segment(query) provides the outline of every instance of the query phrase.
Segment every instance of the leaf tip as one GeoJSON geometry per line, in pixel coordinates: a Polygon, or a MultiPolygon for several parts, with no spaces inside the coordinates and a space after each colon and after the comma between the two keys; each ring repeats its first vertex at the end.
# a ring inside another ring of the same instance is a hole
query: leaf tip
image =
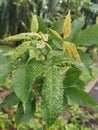
{"type": "Polygon", "coordinates": [[[63,31],[63,37],[65,38],[69,36],[71,32],[71,17],[70,10],[69,10],[63,25],[62,33],[63,31]]]}

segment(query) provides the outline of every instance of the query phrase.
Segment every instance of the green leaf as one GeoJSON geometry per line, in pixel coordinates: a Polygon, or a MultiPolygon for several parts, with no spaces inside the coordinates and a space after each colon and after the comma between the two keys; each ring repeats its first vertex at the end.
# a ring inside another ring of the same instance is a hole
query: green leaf
{"type": "Polygon", "coordinates": [[[28,61],[29,57],[29,50],[27,50],[21,57],[21,62],[26,63],[28,61]]]}
{"type": "Polygon", "coordinates": [[[38,77],[39,77],[45,72],[46,66],[44,63],[44,60],[43,62],[39,61],[36,61],[34,59],[30,60],[27,64],[27,69],[26,67],[28,79],[29,84],[31,84],[31,85],[35,82],[38,77]]]}
{"type": "Polygon", "coordinates": [[[22,117],[23,117],[24,113],[23,103],[21,102],[19,102],[16,113],[15,118],[15,119],[17,126],[20,122],[22,117]]]}
{"type": "Polygon", "coordinates": [[[38,23],[37,16],[32,13],[30,14],[32,15],[31,22],[31,32],[37,32],[39,27],[38,28],[38,23]]]}
{"type": "Polygon", "coordinates": [[[1,54],[3,53],[0,53],[0,64],[5,64],[10,62],[11,60],[9,56],[5,56],[1,54]]]}
{"type": "Polygon", "coordinates": [[[28,82],[28,78],[26,74],[26,66],[22,66],[16,70],[15,71],[12,75],[12,87],[16,94],[22,102],[26,101],[28,94],[28,90],[30,86],[29,86],[28,82]]]}
{"type": "Polygon", "coordinates": [[[32,42],[30,41],[26,41],[24,42],[15,49],[17,50],[15,50],[13,55],[12,56],[13,59],[16,60],[21,57],[22,59],[25,52],[26,53],[29,49],[33,49],[33,47],[31,45],[32,42]]]}
{"type": "Polygon", "coordinates": [[[79,33],[78,34],[76,38],[75,38],[73,42],[77,44],[78,45],[86,46],[90,46],[96,44],[97,46],[98,42],[98,25],[92,25],[92,26],[84,30],[79,33]]]}
{"type": "Polygon", "coordinates": [[[64,92],[63,97],[63,108],[62,113],[65,114],[66,114],[66,111],[68,106],[68,102],[66,94],[64,92]]]}
{"type": "Polygon", "coordinates": [[[52,29],[56,31],[60,34],[62,34],[62,29],[64,21],[64,19],[59,19],[61,20],[58,20],[52,23],[51,28],[52,29]]]}
{"type": "Polygon", "coordinates": [[[9,63],[5,63],[7,64],[0,64],[0,85],[3,85],[6,80],[6,79],[12,70],[12,65],[9,63]]]}
{"type": "Polygon", "coordinates": [[[44,20],[38,16],[37,15],[39,29],[38,31],[45,33],[47,32],[47,28],[46,24],[44,20]]]}
{"type": "Polygon", "coordinates": [[[65,88],[68,87],[76,87],[83,88],[84,86],[84,85],[83,81],[79,79],[80,74],[81,76],[81,71],[76,68],[73,67],[73,68],[68,69],[66,73],[65,79],[64,80],[64,84],[65,88]]]}
{"type": "Polygon", "coordinates": [[[79,89],[74,87],[70,87],[70,88],[65,89],[65,93],[70,99],[71,100],[79,105],[90,107],[95,107],[97,104],[95,100],[87,93],[82,90],[79,89]]]}
{"type": "Polygon", "coordinates": [[[42,115],[44,119],[47,124],[48,125],[52,125],[57,118],[61,112],[62,111],[63,99],[63,78],[61,76],[58,68],[54,66],[52,66],[49,71],[48,71],[45,79],[44,82],[42,90],[42,115]]]}
{"type": "Polygon", "coordinates": [[[75,19],[72,23],[72,31],[70,36],[69,37],[73,43],[74,39],[78,36],[77,35],[81,30],[81,29],[85,23],[84,24],[84,20],[83,17],[82,17],[75,19]]]}
{"type": "Polygon", "coordinates": [[[72,33],[75,34],[79,32],[85,23],[85,22],[83,17],[80,17],[76,19],[72,22],[72,33]]]}
{"type": "Polygon", "coordinates": [[[86,67],[89,67],[91,65],[92,61],[89,55],[90,54],[86,54],[88,53],[81,51],[83,50],[78,50],[82,63],[84,63],[86,67]]]}
{"type": "Polygon", "coordinates": [[[28,122],[32,117],[35,111],[35,95],[31,92],[30,91],[29,96],[26,103],[25,104],[19,103],[17,110],[16,117],[16,123],[19,124],[23,124],[28,122]]]}
{"type": "Polygon", "coordinates": [[[68,105],[68,101],[66,96],[64,92],[63,97],[63,105],[65,109],[68,105]]]}
{"type": "Polygon", "coordinates": [[[13,91],[12,93],[11,93],[5,97],[3,101],[0,105],[0,108],[12,107],[12,106],[17,104],[19,101],[19,99],[13,91]]]}
{"type": "Polygon", "coordinates": [[[57,40],[58,42],[62,40],[62,38],[59,34],[59,32],[58,34],[55,30],[49,29],[50,36],[52,40],[57,40]]]}
{"type": "Polygon", "coordinates": [[[35,82],[35,84],[37,84],[38,85],[36,89],[36,90],[39,94],[40,96],[42,91],[42,86],[44,82],[44,76],[41,76],[37,78],[35,82]]]}
{"type": "Polygon", "coordinates": [[[29,121],[32,117],[35,111],[35,95],[31,92],[27,101],[25,105],[25,109],[24,114],[22,118],[20,123],[25,123],[29,121]]]}
{"type": "Polygon", "coordinates": [[[34,83],[36,79],[37,78],[42,75],[43,72],[45,71],[44,66],[41,61],[40,61],[31,60],[25,65],[20,66],[18,69],[16,69],[12,75],[12,87],[14,90],[16,94],[22,102],[26,101],[29,93],[29,88],[32,87],[32,86],[34,83]]]}

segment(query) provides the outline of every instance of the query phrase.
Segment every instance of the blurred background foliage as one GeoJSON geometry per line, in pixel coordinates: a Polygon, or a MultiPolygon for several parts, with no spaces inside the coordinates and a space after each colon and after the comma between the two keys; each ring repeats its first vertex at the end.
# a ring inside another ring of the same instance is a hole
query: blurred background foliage
{"type": "Polygon", "coordinates": [[[72,18],[73,20],[81,16],[85,18],[85,23],[84,28],[85,28],[91,24],[95,23],[95,19],[98,13],[98,0],[0,0],[0,38],[4,38],[5,37],[23,32],[27,32],[31,31],[31,25],[32,17],[32,13],[36,14],[45,19],[46,22],[48,26],[55,20],[65,17],[65,16],[69,9],[71,10],[72,18]]]}

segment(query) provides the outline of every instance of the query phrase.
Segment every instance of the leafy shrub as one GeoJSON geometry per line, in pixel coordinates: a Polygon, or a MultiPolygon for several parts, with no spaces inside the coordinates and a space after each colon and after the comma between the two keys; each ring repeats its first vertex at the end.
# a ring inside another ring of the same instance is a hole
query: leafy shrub
{"type": "Polygon", "coordinates": [[[92,75],[91,69],[90,64],[91,66],[91,60],[88,54],[82,50],[82,46],[90,46],[98,43],[98,25],[94,25],[84,30],[80,30],[84,24],[83,18],[79,18],[73,22],[71,26],[71,21],[70,10],[67,15],[65,20],[60,20],[53,23],[50,30],[47,28],[44,20],[36,16],[37,20],[36,21],[38,25],[36,32],[24,33],[9,37],[2,40],[2,44],[7,44],[12,42],[21,41],[22,44],[17,47],[13,54],[8,58],[1,55],[0,66],[0,85],[3,85],[9,77],[11,85],[12,92],[7,96],[6,96],[4,100],[0,105],[0,107],[10,107],[17,104],[16,121],[17,124],[25,123],[31,119],[34,114],[36,110],[36,106],[38,102],[37,99],[38,94],[41,99],[42,116],[47,125],[47,128],[53,124],[65,108],[65,111],[69,103],[69,99],[78,104],[79,105],[87,106],[92,108],[97,106],[97,104],[93,98],[83,90],[84,86],[84,82],[80,78],[81,74],[86,71],[92,75]],[[64,21],[64,25],[63,22],[61,22],[64,21]]]}

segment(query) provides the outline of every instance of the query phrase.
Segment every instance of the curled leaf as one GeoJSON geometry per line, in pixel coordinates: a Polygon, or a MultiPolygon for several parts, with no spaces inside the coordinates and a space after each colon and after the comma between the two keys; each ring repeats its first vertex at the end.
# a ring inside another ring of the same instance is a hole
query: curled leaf
{"type": "Polygon", "coordinates": [[[51,50],[52,50],[51,46],[46,42],[42,40],[40,40],[39,42],[38,40],[37,47],[37,48],[41,49],[45,47],[46,46],[51,50]]]}
{"type": "Polygon", "coordinates": [[[48,34],[44,34],[41,32],[39,32],[40,35],[42,40],[44,41],[48,41],[48,34]]]}
{"type": "Polygon", "coordinates": [[[21,41],[27,41],[33,39],[42,39],[42,37],[40,36],[41,35],[35,32],[31,32],[27,33],[22,33],[12,36],[10,36],[2,40],[3,45],[4,43],[8,43],[9,41],[9,43],[21,41]]]}
{"type": "Polygon", "coordinates": [[[40,49],[45,47],[46,46],[46,42],[42,41],[44,40],[39,40],[41,41],[38,41],[37,46],[37,48],[41,48],[40,49]]]}
{"type": "Polygon", "coordinates": [[[69,10],[63,25],[63,30],[62,28],[63,34],[64,39],[65,38],[69,36],[71,32],[71,19],[70,10],[69,10]]]}

